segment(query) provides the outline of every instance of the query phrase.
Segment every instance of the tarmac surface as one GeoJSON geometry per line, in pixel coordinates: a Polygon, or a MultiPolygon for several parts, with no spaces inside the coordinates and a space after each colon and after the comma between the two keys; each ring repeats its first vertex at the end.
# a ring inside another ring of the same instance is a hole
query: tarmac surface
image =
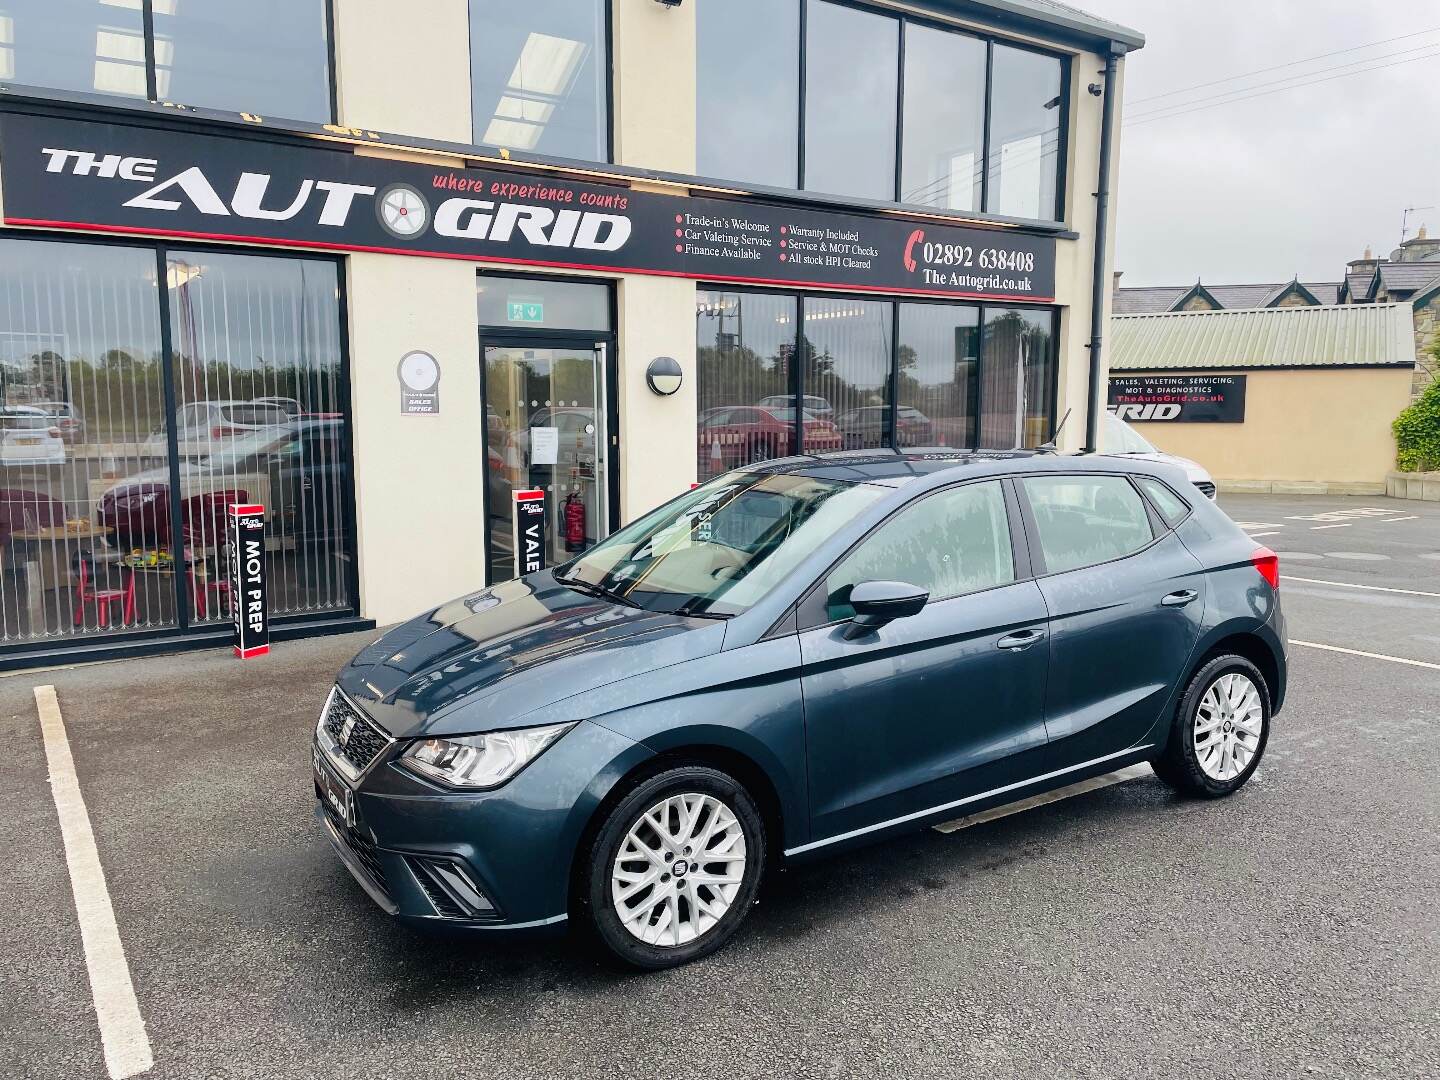
{"type": "Polygon", "coordinates": [[[0,968],[0,1074],[23,1078],[107,1077],[33,693],[35,685],[55,685],[135,991],[159,1078],[632,1077],[1437,1077],[1440,1064],[1440,506],[1385,500],[1222,496],[1222,506],[1280,555],[1291,639],[1354,652],[1292,646],[1290,694],[1257,777],[1235,797],[1213,803],[1178,800],[1151,775],[945,835],[932,830],[773,877],[736,941],[708,961],[659,975],[619,975],[567,940],[509,945],[432,938],[391,924],[344,871],[313,819],[308,743],[335,670],[375,634],[291,643],[244,665],[217,651],[0,678],[0,715],[11,749],[0,764],[0,892],[10,925],[0,968]]]}

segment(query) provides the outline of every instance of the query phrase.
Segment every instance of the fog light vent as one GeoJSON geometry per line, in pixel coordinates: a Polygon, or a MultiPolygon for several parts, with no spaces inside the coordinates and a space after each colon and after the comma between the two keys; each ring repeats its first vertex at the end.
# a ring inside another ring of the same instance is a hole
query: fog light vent
{"type": "Polygon", "coordinates": [[[452,919],[469,919],[493,917],[498,914],[494,905],[472,879],[463,864],[455,860],[435,857],[406,855],[406,861],[420,887],[440,917],[452,919]]]}

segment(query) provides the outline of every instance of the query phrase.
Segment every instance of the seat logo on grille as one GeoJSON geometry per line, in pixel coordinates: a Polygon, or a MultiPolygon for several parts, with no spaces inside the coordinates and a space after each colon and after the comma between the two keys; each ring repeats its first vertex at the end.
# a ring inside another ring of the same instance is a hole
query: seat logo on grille
{"type": "Polygon", "coordinates": [[[342,748],[347,746],[356,722],[354,716],[347,718],[341,728],[338,739],[338,743],[342,748]]]}

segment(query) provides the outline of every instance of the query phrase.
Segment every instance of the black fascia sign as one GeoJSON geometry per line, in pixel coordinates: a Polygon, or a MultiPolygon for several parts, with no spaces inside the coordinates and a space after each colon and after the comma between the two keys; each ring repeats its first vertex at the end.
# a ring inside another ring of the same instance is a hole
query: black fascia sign
{"type": "Polygon", "coordinates": [[[465,258],[496,263],[614,271],[730,282],[842,288],[852,291],[1050,304],[1055,292],[1055,239],[1010,227],[977,227],[874,213],[853,213],[753,199],[673,196],[633,190],[627,186],[573,181],[547,172],[434,166],[363,156],[325,144],[313,145],[8,112],[0,116],[4,220],[7,225],[188,237],[338,250],[465,258]]]}
{"type": "Polygon", "coordinates": [[[1243,423],[1245,418],[1246,375],[1241,374],[1166,375],[1149,374],[1145,375],[1112,375],[1109,381],[1108,408],[1119,418],[1128,422],[1162,422],[1243,423]]]}

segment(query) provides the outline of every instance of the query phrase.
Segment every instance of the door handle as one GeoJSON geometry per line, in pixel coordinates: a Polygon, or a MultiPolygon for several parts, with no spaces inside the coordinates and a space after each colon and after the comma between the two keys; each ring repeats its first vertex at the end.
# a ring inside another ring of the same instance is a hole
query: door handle
{"type": "Polygon", "coordinates": [[[1004,650],[1017,651],[1022,651],[1044,639],[1046,632],[1042,629],[1032,628],[1002,637],[997,643],[997,647],[1004,650]]]}
{"type": "Polygon", "coordinates": [[[1173,592],[1163,597],[1161,601],[1161,605],[1175,607],[1184,606],[1197,598],[1198,594],[1197,590],[1190,589],[1173,592]]]}

